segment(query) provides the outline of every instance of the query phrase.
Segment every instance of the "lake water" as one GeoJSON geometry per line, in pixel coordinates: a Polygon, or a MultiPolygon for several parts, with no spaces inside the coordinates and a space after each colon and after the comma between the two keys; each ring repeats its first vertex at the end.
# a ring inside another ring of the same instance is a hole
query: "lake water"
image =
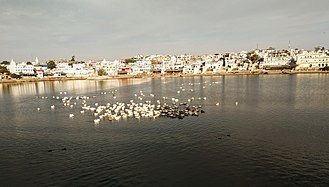
{"type": "Polygon", "coordinates": [[[1,186],[329,186],[329,74],[311,74],[309,75],[284,75],[192,77],[150,79],[86,80],[43,82],[16,84],[0,84],[0,182],[1,186]],[[161,100],[170,103],[173,97],[184,103],[193,97],[190,104],[202,107],[205,112],[197,116],[188,116],[181,120],[164,117],[153,119],[140,119],[130,118],[117,121],[101,120],[99,124],[94,124],[95,115],[90,111],[80,114],[83,99],[76,100],[76,96],[88,96],[87,105],[92,106],[96,103],[103,105],[119,102],[129,103],[131,99],[140,102],[161,100]],[[69,106],[63,106],[62,97],[73,97],[69,106]],[[69,114],[74,114],[74,118],[69,118],[69,114]]]}

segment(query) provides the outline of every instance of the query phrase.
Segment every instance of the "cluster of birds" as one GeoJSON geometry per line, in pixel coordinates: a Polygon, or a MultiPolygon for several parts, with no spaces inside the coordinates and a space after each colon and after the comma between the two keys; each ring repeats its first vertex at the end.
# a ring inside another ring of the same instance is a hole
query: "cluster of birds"
{"type": "MultiPolygon", "coordinates": [[[[193,97],[189,98],[186,102],[179,103],[179,99],[175,98],[162,97],[161,101],[158,99],[154,99],[155,95],[153,94],[149,94],[150,100],[146,100],[146,96],[141,90],[138,94],[134,94],[135,100],[131,99],[130,101],[126,103],[117,101],[112,103],[100,104],[97,102],[90,104],[86,102],[92,98],[96,98],[96,96],[88,97],[90,96],[82,96],[70,97],[66,96],[62,97],[58,96],[53,96],[52,99],[58,100],[62,101],[63,107],[66,108],[73,108],[77,106],[78,99],[81,101],[81,107],[80,114],[84,114],[87,113],[91,114],[95,117],[94,122],[97,126],[102,120],[117,121],[123,119],[131,118],[140,119],[155,119],[161,117],[167,117],[171,118],[182,119],[188,116],[198,116],[202,113],[205,113],[201,105],[196,106],[192,105],[192,101],[196,99],[193,97]]],[[[101,92],[101,95],[112,94],[115,101],[116,95],[117,90],[109,92],[101,92]]],[[[68,116],[70,119],[75,117],[74,113],[70,113],[68,116]]],[[[51,105],[50,108],[51,110],[55,110],[55,105],[51,105]]],[[[198,100],[206,100],[206,97],[200,98],[199,96],[198,100]]],[[[61,95],[66,95],[66,92],[60,92],[61,95]]],[[[41,99],[48,99],[48,97],[41,97],[41,99]]],[[[36,110],[41,111],[40,106],[36,110]]]]}
{"type": "MultiPolygon", "coordinates": [[[[186,99],[182,102],[177,98],[162,97],[161,99],[156,99],[154,93],[146,94],[142,91],[133,95],[134,97],[128,102],[119,102],[117,98],[117,89],[109,92],[101,92],[100,95],[112,95],[111,103],[101,104],[97,102],[90,104],[90,98],[96,98],[96,96],[82,96],[68,97],[66,92],[60,92],[60,96],[53,96],[52,99],[57,100],[61,100],[64,108],[76,108],[78,102],[81,106],[80,115],[88,114],[94,116],[93,124],[98,125],[102,120],[117,121],[128,118],[143,119],[156,119],[160,117],[166,117],[178,119],[182,119],[188,116],[198,116],[205,112],[203,108],[199,103],[196,107],[194,100],[207,100],[207,97],[191,97],[186,99]]],[[[183,84],[177,92],[178,95],[182,92],[189,91],[193,92],[193,89],[188,89],[183,88],[184,84],[183,84]]],[[[67,114],[69,118],[74,118],[76,113],[67,114]]],[[[55,105],[51,105],[50,109],[55,111],[55,105]]],[[[48,97],[41,97],[41,99],[48,99],[48,97]]],[[[41,111],[40,106],[36,110],[41,111]]],[[[213,82],[213,84],[217,84],[219,82],[213,82]]],[[[214,105],[218,106],[219,102],[214,105]]],[[[191,82],[189,85],[193,85],[191,82]]],[[[238,105],[237,101],[235,104],[238,105]]]]}

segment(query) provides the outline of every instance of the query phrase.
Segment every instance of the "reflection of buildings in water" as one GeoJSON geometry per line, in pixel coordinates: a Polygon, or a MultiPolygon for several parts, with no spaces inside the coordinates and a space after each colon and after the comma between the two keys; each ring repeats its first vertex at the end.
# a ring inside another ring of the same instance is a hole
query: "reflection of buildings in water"
{"type": "Polygon", "coordinates": [[[6,94],[10,94],[12,96],[28,95],[35,94],[36,92],[36,85],[33,83],[21,83],[19,84],[3,84],[1,87],[2,90],[1,93],[6,94]]]}
{"type": "Polygon", "coordinates": [[[287,89],[289,94],[288,97],[288,102],[294,105],[296,104],[296,89],[297,79],[295,75],[290,75],[288,78],[288,82],[287,89]]]}
{"type": "Polygon", "coordinates": [[[125,86],[129,85],[129,83],[128,79],[119,79],[119,86],[125,86]]]}
{"type": "Polygon", "coordinates": [[[7,89],[8,85],[6,84],[0,84],[0,96],[4,96],[4,95],[8,94],[8,87],[7,89]]]}
{"type": "Polygon", "coordinates": [[[127,79],[129,83],[129,85],[135,85],[142,84],[148,82],[149,82],[153,79],[149,78],[141,79],[142,78],[139,78],[135,79],[127,79]]]}
{"type": "Polygon", "coordinates": [[[119,86],[119,81],[115,79],[111,80],[93,80],[89,81],[88,86],[89,87],[84,89],[89,89],[93,88],[95,90],[102,90],[111,89],[115,88],[119,86]]]}
{"type": "Polygon", "coordinates": [[[329,90],[329,87],[325,86],[327,81],[328,81],[329,75],[327,74],[297,74],[294,81],[295,85],[294,100],[295,98],[295,106],[294,104],[295,109],[303,109],[310,106],[311,104],[314,108],[318,107],[322,107],[322,105],[327,105],[328,101],[326,96],[329,90]]]}
{"type": "Polygon", "coordinates": [[[144,80],[140,79],[114,79],[112,80],[80,80],[58,81],[47,81],[30,83],[8,84],[0,84],[0,96],[9,95],[16,97],[23,95],[38,95],[53,94],[55,95],[62,91],[65,91],[69,94],[79,94],[97,90],[110,89],[116,88],[122,86],[141,84],[151,80],[145,78],[144,80]]]}

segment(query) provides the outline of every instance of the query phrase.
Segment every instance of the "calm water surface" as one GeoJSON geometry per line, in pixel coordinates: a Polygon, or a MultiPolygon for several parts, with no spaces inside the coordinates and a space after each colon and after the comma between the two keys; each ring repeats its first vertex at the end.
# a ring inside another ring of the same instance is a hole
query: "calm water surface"
{"type": "Polygon", "coordinates": [[[93,80],[44,82],[17,84],[0,84],[0,174],[0,186],[329,186],[329,74],[314,74],[312,75],[286,75],[199,77],[149,79],[129,79],[98,81],[93,80]],[[155,120],[145,119],[130,119],[113,122],[106,120],[101,121],[99,125],[95,125],[93,121],[94,117],[92,113],[80,114],[82,100],[72,99],[73,108],[64,106],[56,97],[64,97],[89,96],[88,105],[121,102],[128,102],[141,92],[145,94],[145,99],[155,101],[164,97],[176,98],[183,102],[194,96],[193,104],[203,106],[205,113],[197,117],[192,116],[186,117],[182,120],[161,117],[155,120]],[[115,100],[110,92],[117,90],[115,100]],[[71,113],[75,115],[72,120],[67,116],[71,113]],[[54,111],[49,107],[55,105],[54,111]],[[154,98],[149,95],[154,94],[154,98]]]}

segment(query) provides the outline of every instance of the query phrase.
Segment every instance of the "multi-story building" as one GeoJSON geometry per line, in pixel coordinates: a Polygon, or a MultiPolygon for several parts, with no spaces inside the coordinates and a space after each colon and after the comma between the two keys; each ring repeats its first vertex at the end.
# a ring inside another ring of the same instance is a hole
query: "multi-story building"
{"type": "Polygon", "coordinates": [[[297,69],[317,69],[325,67],[329,65],[329,55],[323,52],[307,51],[303,51],[302,53],[298,54],[297,55],[297,69]]]}
{"type": "Polygon", "coordinates": [[[34,66],[32,64],[28,64],[24,62],[18,64],[12,59],[10,63],[9,68],[10,73],[20,74],[25,75],[31,75],[35,74],[34,70],[34,66]]]}

